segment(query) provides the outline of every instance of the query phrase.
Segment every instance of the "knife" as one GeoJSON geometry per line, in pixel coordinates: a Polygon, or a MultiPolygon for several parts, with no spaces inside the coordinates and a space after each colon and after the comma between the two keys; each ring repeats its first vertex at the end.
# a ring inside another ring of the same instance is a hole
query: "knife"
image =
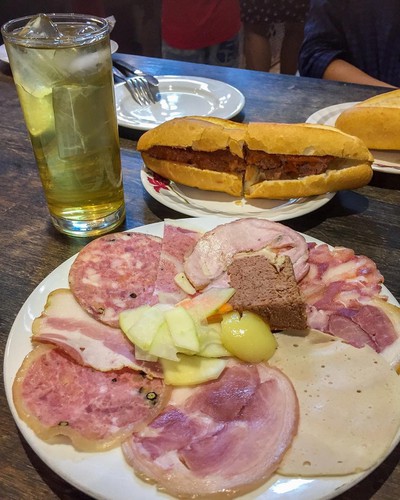
{"type": "Polygon", "coordinates": [[[133,65],[123,60],[119,59],[113,57],[113,65],[117,67],[118,69],[123,70],[131,74],[127,76],[140,76],[146,79],[148,83],[154,86],[158,87],[159,83],[156,77],[144,72],[137,68],[133,65]]]}

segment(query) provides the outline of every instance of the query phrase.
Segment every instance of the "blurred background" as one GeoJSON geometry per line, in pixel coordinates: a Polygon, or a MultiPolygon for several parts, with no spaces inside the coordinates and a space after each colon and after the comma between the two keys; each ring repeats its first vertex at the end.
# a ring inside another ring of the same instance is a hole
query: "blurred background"
{"type": "MultiPolygon", "coordinates": [[[[41,13],[60,12],[58,13],[73,12],[97,15],[101,17],[115,16],[116,22],[111,37],[119,45],[119,52],[142,55],[152,57],[161,57],[161,8],[162,0],[0,0],[0,26],[9,20],[23,16],[41,13]]],[[[274,24],[269,30],[272,58],[270,72],[280,72],[280,52],[284,31],[284,24],[274,24]]],[[[245,68],[245,62],[242,57],[240,66],[245,68]]],[[[0,33],[0,44],[4,43],[0,33]]]]}
{"type": "Polygon", "coordinates": [[[0,0],[0,25],[11,19],[32,14],[56,12],[60,13],[69,12],[92,14],[104,17],[114,15],[116,22],[111,38],[118,43],[120,52],[144,55],[155,57],[161,57],[160,13],[161,7],[161,0],[33,0],[0,0]]]}

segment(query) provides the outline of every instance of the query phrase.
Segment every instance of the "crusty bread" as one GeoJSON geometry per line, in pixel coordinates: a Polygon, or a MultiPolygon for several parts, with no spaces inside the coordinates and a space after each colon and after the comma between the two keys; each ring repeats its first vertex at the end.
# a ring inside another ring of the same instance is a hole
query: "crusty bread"
{"type": "Polygon", "coordinates": [[[245,180],[245,197],[250,199],[257,198],[264,198],[285,199],[312,196],[347,189],[355,189],[363,185],[368,184],[372,177],[372,170],[369,162],[355,164],[351,161],[348,161],[346,166],[344,175],[343,169],[333,170],[329,170],[324,174],[316,175],[312,175],[294,180],[285,180],[257,181],[258,169],[254,167],[248,167],[246,171],[245,180]]]}
{"type": "Polygon", "coordinates": [[[142,153],[143,160],[149,169],[163,177],[182,184],[204,190],[224,192],[233,196],[242,196],[243,184],[243,174],[219,172],[210,170],[201,170],[188,164],[181,163],[157,159],[151,156],[146,153],[142,153]]]}
{"type": "Polygon", "coordinates": [[[252,150],[259,150],[267,152],[271,154],[283,154],[313,156],[322,156],[329,155],[339,158],[363,160],[372,160],[372,156],[359,138],[348,134],[329,126],[317,124],[312,124],[298,123],[294,124],[276,123],[248,123],[245,140],[247,147],[252,150]]]}
{"type": "Polygon", "coordinates": [[[189,147],[195,150],[207,151],[211,152],[228,148],[233,154],[243,157],[243,145],[246,132],[246,125],[235,122],[217,118],[189,117],[179,118],[168,121],[147,132],[140,137],[137,146],[138,151],[144,152],[154,146],[167,146],[184,148],[189,147]]]}
{"type": "Polygon", "coordinates": [[[360,137],[370,149],[389,150],[400,150],[400,90],[395,90],[390,92],[373,97],[355,105],[342,112],[337,119],[335,125],[337,128],[347,133],[360,137]]]}
{"type": "Polygon", "coordinates": [[[141,153],[146,166],[158,174],[176,182],[205,190],[225,192],[234,196],[244,196],[248,198],[267,198],[284,199],[296,197],[319,195],[331,191],[358,188],[368,183],[372,176],[372,156],[365,144],[359,139],[330,126],[311,124],[256,123],[244,124],[218,118],[198,117],[185,117],[169,121],[147,132],[139,139],[137,148],[141,153]],[[292,179],[272,180],[263,178],[263,167],[253,164],[246,156],[248,151],[262,152],[268,155],[281,155],[288,158],[297,156],[312,162],[315,157],[336,158],[330,164],[326,172],[292,179]],[[220,162],[217,152],[227,152],[236,164],[226,169],[221,165],[196,165],[196,152],[203,152],[212,155],[212,161],[220,162]],[[178,160],[173,157],[178,150],[185,152],[178,160]],[[167,158],[162,154],[170,154],[167,158]]]}

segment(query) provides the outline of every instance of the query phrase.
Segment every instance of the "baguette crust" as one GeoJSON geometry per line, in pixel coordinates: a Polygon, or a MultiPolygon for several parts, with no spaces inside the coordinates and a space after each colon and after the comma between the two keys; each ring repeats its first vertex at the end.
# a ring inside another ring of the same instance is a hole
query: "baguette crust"
{"type": "Polygon", "coordinates": [[[265,151],[272,154],[288,154],[292,155],[321,156],[328,155],[341,158],[373,161],[373,157],[360,139],[329,126],[314,124],[307,124],[303,123],[297,124],[267,123],[249,123],[245,140],[248,148],[252,150],[258,150],[265,151]]]}
{"type": "MultiPolygon", "coordinates": [[[[324,174],[312,175],[293,180],[274,180],[253,184],[245,182],[245,198],[251,199],[256,198],[264,198],[283,199],[313,196],[346,189],[352,189],[368,184],[372,177],[372,170],[369,163],[365,163],[336,170],[329,170],[324,174]]],[[[250,167],[246,172],[246,177],[251,174],[254,167],[250,167]]]]}
{"type": "Polygon", "coordinates": [[[165,146],[185,148],[189,147],[195,150],[212,152],[213,151],[228,149],[235,154],[243,159],[243,146],[247,128],[244,124],[216,118],[188,117],[186,118],[179,118],[166,122],[147,132],[140,137],[137,146],[138,151],[145,151],[154,146],[165,145],[165,146]]]}
{"type": "Polygon", "coordinates": [[[342,189],[355,189],[368,183],[372,176],[372,155],[362,141],[333,127],[314,124],[297,124],[257,123],[243,124],[217,118],[195,117],[185,117],[166,122],[142,135],[137,146],[147,167],[158,174],[175,182],[205,190],[224,192],[234,196],[244,196],[248,198],[265,198],[286,199],[295,197],[312,196],[342,189]],[[247,150],[261,151],[269,155],[310,156],[310,161],[319,156],[337,158],[325,173],[316,175],[311,174],[297,179],[279,180],[264,180],[259,166],[250,164],[251,159],[245,164],[246,172],[224,172],[222,168],[213,170],[197,167],[189,161],[187,156],[190,150],[210,153],[228,151],[240,158],[245,158],[247,150]],[[161,147],[186,150],[184,158],[180,163],[176,158],[164,159],[156,154],[152,155],[151,147],[161,147]]]}
{"type": "Polygon", "coordinates": [[[342,112],[337,119],[335,125],[337,128],[349,134],[355,135],[361,138],[370,149],[391,150],[400,150],[400,89],[387,93],[372,97],[342,112]]]}
{"type": "Polygon", "coordinates": [[[145,153],[142,153],[143,158],[146,165],[152,171],[166,178],[178,183],[204,190],[223,192],[238,197],[242,196],[243,184],[243,175],[230,173],[220,172],[209,170],[202,170],[191,165],[163,160],[156,159],[145,153]]]}

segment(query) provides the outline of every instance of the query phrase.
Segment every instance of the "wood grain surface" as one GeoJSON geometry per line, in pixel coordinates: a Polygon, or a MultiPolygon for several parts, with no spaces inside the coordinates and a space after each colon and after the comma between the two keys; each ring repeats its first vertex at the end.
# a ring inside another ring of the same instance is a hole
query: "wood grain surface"
{"type": "MultiPolygon", "coordinates": [[[[89,240],[64,236],[55,230],[50,222],[32,151],[8,65],[0,61],[0,225],[1,237],[0,266],[1,280],[0,291],[0,354],[4,358],[8,334],[19,309],[38,284],[56,267],[83,247],[89,240]]],[[[331,244],[349,247],[373,259],[384,276],[386,285],[400,301],[399,263],[400,259],[400,175],[375,173],[371,184],[359,190],[339,192],[328,204],[314,212],[285,222],[290,227],[331,244]]],[[[158,75],[192,75],[213,78],[232,84],[242,91],[246,99],[245,109],[236,119],[242,121],[302,122],[315,111],[334,104],[365,99],[383,91],[379,88],[241,70],[190,64],[135,56],[121,56],[129,59],[139,67],[158,75]]],[[[2,382],[0,397],[0,498],[10,500],[70,499],[81,500],[89,498],[55,474],[39,459],[18,431],[8,407],[2,382]]],[[[169,218],[177,219],[185,216],[163,206],[154,200],[145,192],[140,180],[141,161],[135,147],[140,132],[120,128],[127,216],[121,230],[135,227],[169,218]]],[[[380,466],[358,485],[338,497],[342,500],[361,499],[397,500],[400,496],[400,445],[380,466]]]]}

